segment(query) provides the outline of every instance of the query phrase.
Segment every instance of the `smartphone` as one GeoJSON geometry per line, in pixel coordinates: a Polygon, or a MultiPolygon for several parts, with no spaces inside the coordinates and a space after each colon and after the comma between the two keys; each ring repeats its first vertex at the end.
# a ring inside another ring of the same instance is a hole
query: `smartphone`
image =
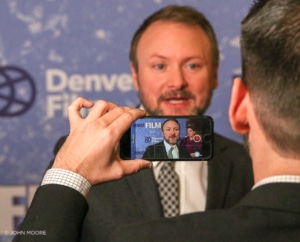
{"type": "Polygon", "coordinates": [[[133,159],[140,158],[152,161],[164,161],[168,160],[181,161],[198,161],[211,159],[213,155],[213,144],[214,130],[213,119],[209,116],[202,115],[204,116],[146,116],[135,121],[122,137],[120,141],[120,157],[123,159],[133,159]],[[170,147],[173,147],[170,155],[170,147]]]}

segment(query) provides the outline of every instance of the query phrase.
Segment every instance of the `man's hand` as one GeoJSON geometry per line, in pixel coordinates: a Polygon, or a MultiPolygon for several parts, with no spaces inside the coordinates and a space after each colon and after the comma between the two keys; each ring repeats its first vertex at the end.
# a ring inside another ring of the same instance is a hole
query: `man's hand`
{"type": "Polygon", "coordinates": [[[60,168],[75,172],[86,178],[92,184],[117,179],[129,174],[134,173],[144,168],[150,168],[152,164],[147,161],[141,159],[131,160],[122,160],[117,153],[117,146],[123,134],[135,120],[145,115],[145,111],[138,109],[126,107],[118,107],[112,103],[103,101],[99,101],[94,104],[93,102],[83,98],[78,98],[69,106],[68,111],[70,126],[70,133],[66,141],[56,156],[54,163],[53,168],[60,168]],[[92,108],[87,117],[83,118],[80,113],[80,109],[83,108],[92,108]]]}

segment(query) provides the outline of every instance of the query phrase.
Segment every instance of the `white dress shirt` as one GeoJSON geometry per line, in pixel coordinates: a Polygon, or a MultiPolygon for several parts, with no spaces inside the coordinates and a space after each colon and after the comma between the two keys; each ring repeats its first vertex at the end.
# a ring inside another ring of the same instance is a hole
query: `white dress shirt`
{"type": "Polygon", "coordinates": [[[166,151],[167,155],[171,147],[173,147],[172,153],[172,157],[176,159],[177,158],[179,158],[179,151],[177,145],[174,145],[172,146],[169,144],[164,140],[164,144],[166,151]]]}
{"type": "MultiPolygon", "coordinates": [[[[175,161],[175,170],[179,177],[180,197],[180,214],[185,214],[205,210],[208,178],[208,166],[207,161],[175,161]]],[[[154,161],[153,164],[153,170],[156,180],[163,163],[162,161],[154,161]]]]}

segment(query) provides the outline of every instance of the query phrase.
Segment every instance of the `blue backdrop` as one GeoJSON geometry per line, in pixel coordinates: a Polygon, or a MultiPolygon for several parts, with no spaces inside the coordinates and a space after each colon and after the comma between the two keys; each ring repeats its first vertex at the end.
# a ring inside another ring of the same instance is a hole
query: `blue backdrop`
{"type": "MultiPolygon", "coordinates": [[[[231,85],[233,77],[240,74],[239,35],[241,20],[246,14],[253,0],[116,0],[112,1],[100,0],[43,0],[1,0],[0,5],[0,152],[0,234],[10,235],[14,233],[17,225],[22,218],[45,169],[52,158],[52,150],[55,143],[60,136],[68,133],[68,122],[66,116],[66,108],[75,97],[82,96],[95,100],[100,99],[109,100],[121,105],[137,106],[138,102],[137,95],[133,88],[129,68],[128,54],[131,37],[146,16],[168,4],[191,5],[203,12],[211,22],[215,29],[218,38],[221,55],[219,74],[219,86],[214,94],[212,103],[207,113],[214,118],[216,132],[241,142],[242,138],[232,132],[227,117],[231,85]]],[[[6,236],[1,236],[0,240],[5,240],[6,236]]]]}

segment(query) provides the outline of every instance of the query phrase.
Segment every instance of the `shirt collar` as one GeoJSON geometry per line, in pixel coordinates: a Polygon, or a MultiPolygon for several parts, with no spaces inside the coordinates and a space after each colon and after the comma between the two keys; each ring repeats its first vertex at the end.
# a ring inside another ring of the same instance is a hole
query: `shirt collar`
{"type": "Polygon", "coordinates": [[[164,140],[164,144],[167,154],[169,150],[172,146],[176,152],[178,149],[176,143],[175,145],[171,145],[164,140]]]}
{"type": "Polygon", "coordinates": [[[265,178],[256,183],[252,188],[252,190],[258,187],[266,184],[275,183],[300,183],[300,176],[288,175],[281,175],[277,176],[273,176],[265,178]]]}

